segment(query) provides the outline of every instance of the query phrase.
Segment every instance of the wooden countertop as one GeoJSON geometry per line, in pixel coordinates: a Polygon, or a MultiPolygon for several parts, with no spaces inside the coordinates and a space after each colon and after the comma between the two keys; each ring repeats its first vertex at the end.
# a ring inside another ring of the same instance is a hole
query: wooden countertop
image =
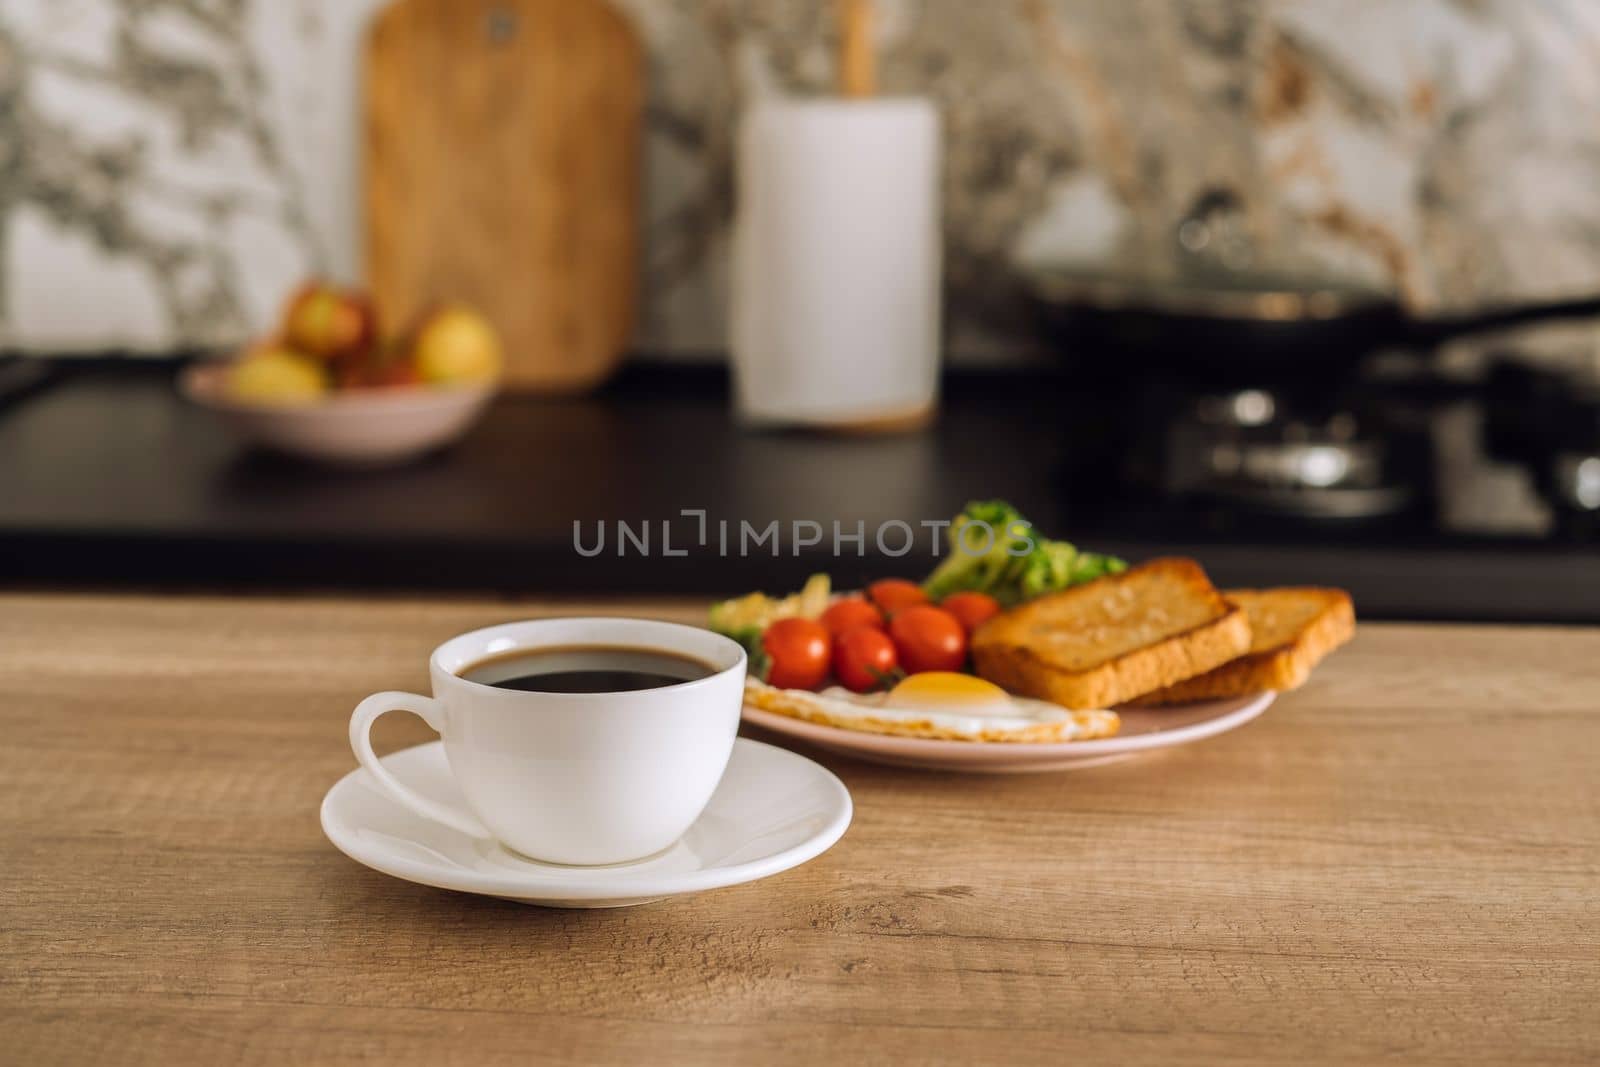
{"type": "MultiPolygon", "coordinates": [[[[803,867],[762,882],[619,912],[552,911],[421,888],[359,867],[323,840],[316,815],[323,791],[355,764],[345,744],[348,711],[371,690],[426,686],[425,653],[455,631],[567,606],[445,601],[0,596],[0,1059],[18,1063],[287,1063],[371,1058],[429,1064],[550,1059],[604,1063],[901,1062],[1374,1061],[1593,1062],[1600,1054],[1600,631],[1369,625],[1310,682],[1242,731],[1177,751],[1075,773],[998,779],[900,771],[818,754],[853,790],[856,822],[836,848],[803,867]]],[[[419,721],[390,715],[377,731],[380,751],[428,739],[419,721]]],[[[609,605],[616,612],[694,618],[697,606],[609,605]]]]}

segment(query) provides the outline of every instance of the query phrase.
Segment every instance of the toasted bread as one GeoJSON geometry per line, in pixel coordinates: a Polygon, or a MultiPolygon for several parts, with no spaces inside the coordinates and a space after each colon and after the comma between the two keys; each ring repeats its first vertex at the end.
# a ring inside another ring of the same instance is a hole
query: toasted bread
{"type": "Polygon", "coordinates": [[[1172,704],[1239,696],[1262,691],[1294,689],[1305,682],[1314,666],[1331,651],[1348,641],[1354,633],[1354,612],[1350,597],[1342,590],[1304,587],[1263,590],[1229,590],[1222,595],[1245,610],[1253,633],[1250,652],[1216,669],[1140,697],[1133,702],[1142,705],[1172,704]]]}
{"type": "Polygon", "coordinates": [[[971,645],[976,673],[1012,692],[1058,703],[1070,709],[1104,709],[1209,671],[1248,652],[1252,640],[1244,609],[1226,602],[1195,561],[1178,557],[1152,560],[1127,571],[1048,595],[996,616],[974,632],[971,645]]]}

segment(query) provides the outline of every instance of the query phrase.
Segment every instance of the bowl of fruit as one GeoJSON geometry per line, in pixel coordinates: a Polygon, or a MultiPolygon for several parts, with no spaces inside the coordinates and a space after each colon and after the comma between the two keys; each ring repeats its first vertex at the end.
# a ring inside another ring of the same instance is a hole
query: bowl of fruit
{"type": "Polygon", "coordinates": [[[491,325],[474,310],[455,303],[430,309],[396,337],[384,338],[373,301],[363,292],[313,281],[300,288],[288,301],[277,332],[247,347],[236,359],[191,364],[180,378],[180,389],[188,399],[220,415],[250,442],[310,460],[349,466],[377,466],[402,462],[451,443],[466,433],[496,391],[502,362],[501,342],[491,325]]]}

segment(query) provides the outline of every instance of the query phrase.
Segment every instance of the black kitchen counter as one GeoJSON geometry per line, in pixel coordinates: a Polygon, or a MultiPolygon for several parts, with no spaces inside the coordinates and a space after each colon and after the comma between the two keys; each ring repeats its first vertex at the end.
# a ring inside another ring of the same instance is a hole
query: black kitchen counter
{"type": "Polygon", "coordinates": [[[1063,473],[1075,465],[1062,420],[1084,416],[1062,402],[1064,382],[1039,373],[972,373],[948,378],[938,425],[907,436],[857,438],[743,430],[730,419],[725,376],[711,371],[635,367],[599,396],[581,399],[501,398],[462,444],[404,468],[369,472],[329,470],[246,448],[222,425],[176,396],[170,366],[94,364],[0,407],[0,580],[12,586],[66,585],[294,589],[327,587],[600,594],[720,594],[794,588],[812,571],[828,570],[842,586],[889,574],[920,575],[933,563],[932,536],[920,530],[914,551],[899,560],[883,557],[871,540],[880,523],[949,518],[970,498],[1008,498],[1047,533],[1134,559],[1165,553],[1195,554],[1220,584],[1329,583],[1350,588],[1366,617],[1600,622],[1600,546],[1590,542],[1478,537],[1328,527],[1261,533],[1181,513],[1106,507],[1098,497],[1071,491],[1063,473]],[[739,521],[761,528],[776,519],[783,529],[782,554],[736,554],[739,521]],[[617,553],[616,521],[652,525],[652,554],[617,553]],[[863,554],[834,557],[829,540],[833,521],[869,532],[863,554]],[[790,535],[796,520],[821,523],[825,543],[796,551],[790,535]],[[574,521],[592,546],[598,521],[607,525],[606,552],[586,559],[574,548],[574,521]],[[732,524],[735,551],[724,557],[716,547],[718,520],[732,524]],[[684,509],[704,509],[711,527],[708,548],[695,544],[699,524],[684,509]],[[662,521],[672,522],[672,558],[660,553],[662,521]]]}

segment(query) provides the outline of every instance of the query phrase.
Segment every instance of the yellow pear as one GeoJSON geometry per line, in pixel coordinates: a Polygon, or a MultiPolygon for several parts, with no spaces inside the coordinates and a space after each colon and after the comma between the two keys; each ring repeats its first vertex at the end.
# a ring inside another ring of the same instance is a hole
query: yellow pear
{"type": "Polygon", "coordinates": [[[328,391],[329,385],[324,369],[318,362],[285,347],[270,345],[252,351],[229,369],[226,380],[226,393],[235,400],[259,404],[294,405],[317,399],[328,391]]]}
{"type": "Polygon", "coordinates": [[[410,347],[417,371],[424,382],[448,384],[488,381],[498,377],[502,364],[502,348],[500,338],[491,324],[480,313],[461,305],[447,305],[428,314],[415,329],[410,347]]]}

